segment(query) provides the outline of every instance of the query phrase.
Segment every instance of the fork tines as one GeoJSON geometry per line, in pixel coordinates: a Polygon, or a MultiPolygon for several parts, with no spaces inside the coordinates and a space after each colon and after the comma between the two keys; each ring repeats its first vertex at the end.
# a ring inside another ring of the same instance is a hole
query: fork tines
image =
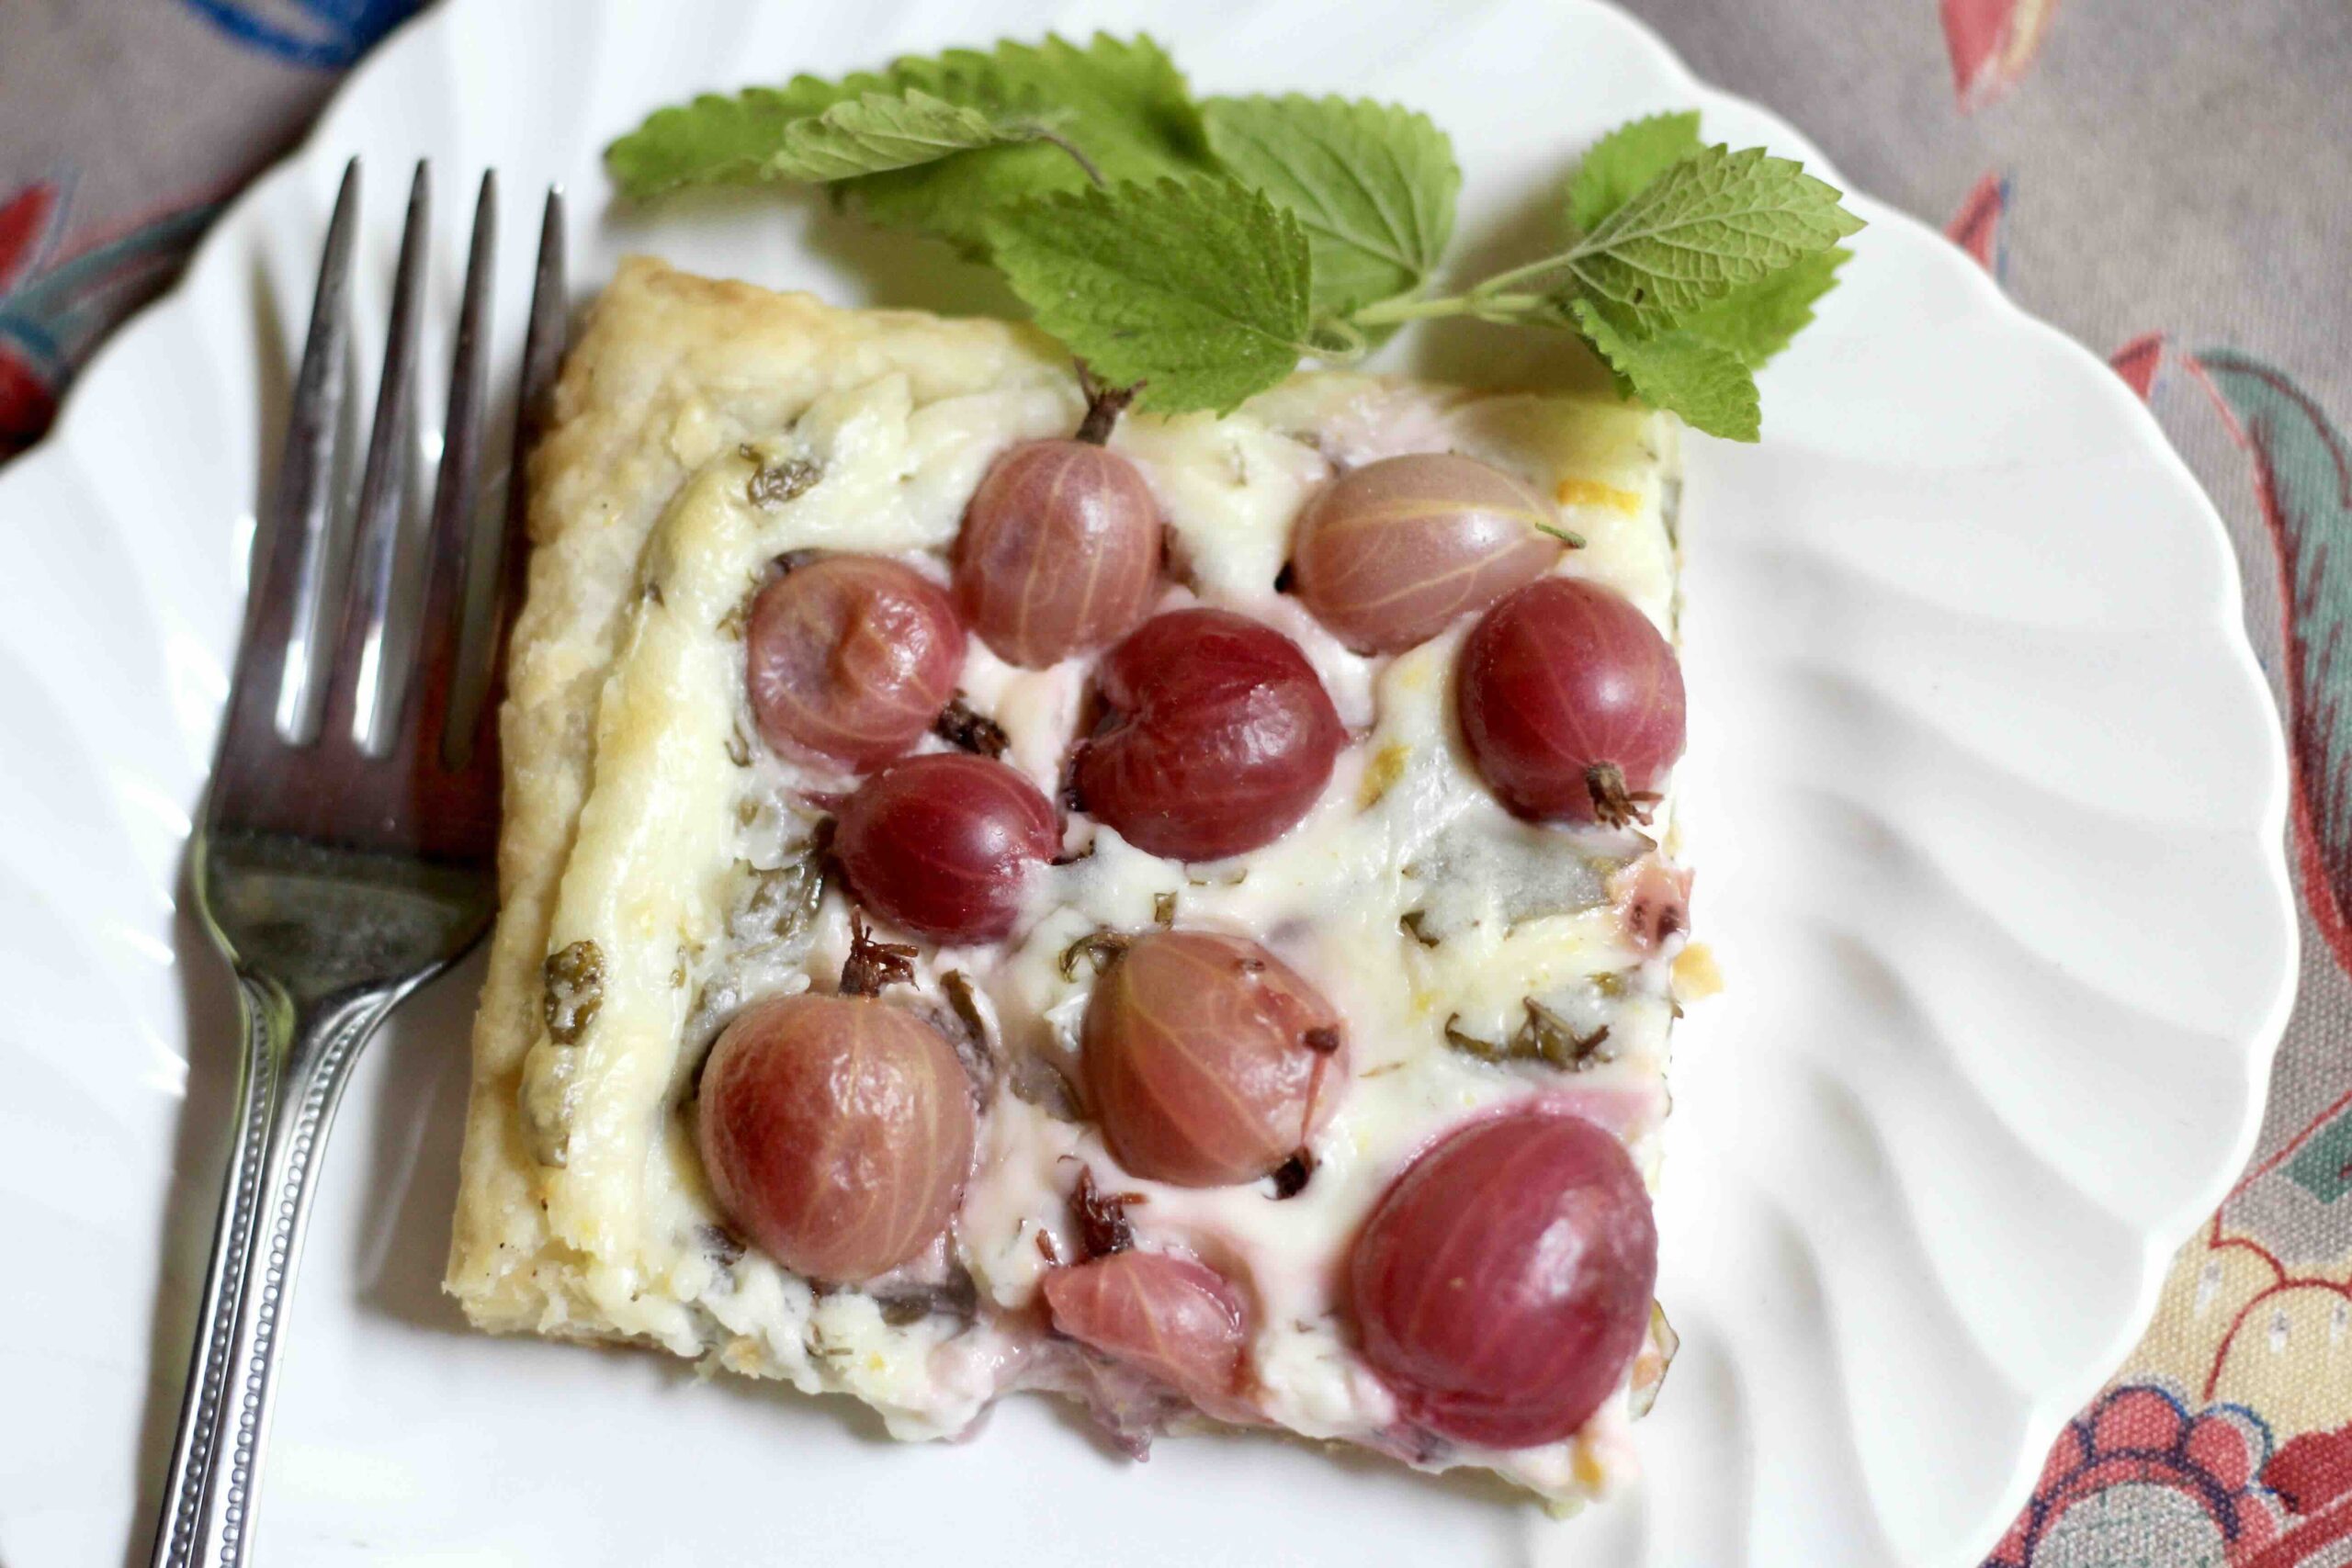
{"type": "MultiPolygon", "coordinates": [[[[327,820],[311,804],[339,794],[359,770],[379,762],[411,781],[411,808],[449,804],[441,784],[494,767],[495,670],[523,558],[519,502],[508,505],[503,536],[481,549],[472,528],[482,502],[482,460],[498,197],[495,172],[484,174],[477,196],[427,537],[412,670],[404,681],[388,667],[397,603],[401,520],[413,450],[424,283],[430,243],[430,169],[420,161],[412,179],[378,392],[356,506],[340,517],[334,492],[350,333],[350,277],[360,196],[360,164],[355,157],[345,172],[328,230],[268,529],[253,569],[245,628],[232,680],[210,808],[214,818],[292,830],[316,829],[327,820]],[[330,561],[347,558],[345,581],[329,584],[330,561]],[[323,683],[323,703],[308,699],[323,683]]],[[[551,188],[543,218],[516,434],[515,484],[563,344],[562,198],[551,188]]]]}

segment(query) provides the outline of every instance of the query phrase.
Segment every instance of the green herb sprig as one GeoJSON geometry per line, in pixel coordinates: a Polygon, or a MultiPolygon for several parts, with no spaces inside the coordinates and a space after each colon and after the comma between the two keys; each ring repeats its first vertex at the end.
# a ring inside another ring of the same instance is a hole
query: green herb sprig
{"type": "Polygon", "coordinates": [[[1456,317],[1577,335],[1611,370],[1622,390],[1718,436],[1755,441],[1761,423],[1754,373],[1806,325],[1849,254],[1838,243],[1861,228],[1834,189],[1787,159],[1702,141],[1696,112],[1657,115],[1622,126],[1590,147],[1564,189],[1558,251],[1446,292],[1437,287],[1462,179],[1448,137],[1423,114],[1388,104],[1304,96],[1193,98],[1170,59],[1153,40],[1098,35],[1083,46],[1057,38],[896,61],[880,72],[704,97],[657,112],[607,150],[607,164],[624,194],[638,199],[685,186],[818,183],[874,222],[934,236],[999,270],[1039,321],[1105,382],[1139,386],[1139,405],[1160,412],[1227,411],[1310,358],[1346,364],[1410,321],[1456,317]]]}

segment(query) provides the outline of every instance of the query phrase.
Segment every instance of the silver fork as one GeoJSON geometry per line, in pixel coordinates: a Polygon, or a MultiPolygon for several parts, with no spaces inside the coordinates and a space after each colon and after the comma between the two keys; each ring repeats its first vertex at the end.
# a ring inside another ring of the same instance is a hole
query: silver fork
{"type": "MultiPolygon", "coordinates": [[[[429,224],[427,171],[420,163],[411,190],[381,376],[321,721],[306,737],[288,694],[309,694],[309,640],[338,531],[330,494],[349,329],[345,304],[360,183],[357,160],[346,169],[328,233],[277,484],[273,535],[258,546],[243,637],[207,804],[190,845],[192,876],[207,931],[237,976],[245,1026],[231,1153],[200,1316],[152,1561],[161,1568],[221,1568],[248,1562],[274,1384],[316,1174],[338,1100],[359,1052],[392,1007],[476,944],[494,912],[498,782],[495,718],[506,621],[519,587],[521,483],[510,485],[505,527],[468,638],[469,527],[478,502],[496,202],[494,175],[485,175],[477,204],[430,526],[413,668],[389,723],[379,716],[412,414],[422,279],[429,224]],[[460,659],[470,642],[488,661],[489,687],[469,724],[460,711],[460,659]]],[[[517,473],[561,351],[564,321],[561,196],[550,191],[543,221],[516,429],[517,473]]]]}

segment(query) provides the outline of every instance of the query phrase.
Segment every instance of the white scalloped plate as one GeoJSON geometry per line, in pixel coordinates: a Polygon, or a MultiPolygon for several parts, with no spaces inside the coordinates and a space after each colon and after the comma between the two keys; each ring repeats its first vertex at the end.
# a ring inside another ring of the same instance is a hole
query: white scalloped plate
{"type": "MultiPolygon", "coordinates": [[[[2236,570],[2218,522],[2149,417],[2095,357],[2023,314],[1929,229],[1860,198],[1871,225],[1818,325],[1767,377],[1764,445],[1692,444],[1686,517],[1692,746],[1685,774],[1706,935],[1732,984],[1680,1036],[1662,1217],[1665,1297],[1685,1348],[1640,1443],[1651,1474],[1639,1494],[1565,1524],[1480,1491],[1261,1439],[1167,1442],[1142,1470],[1108,1459],[1050,1404],[1014,1400],[968,1446],[895,1449],[833,1405],[692,1378],[662,1359],[470,1337],[438,1292],[462,1096],[469,977],[436,987],[370,1052],[329,1156],[267,1475],[263,1551],[276,1562],[899,1562],[985,1565],[1496,1562],[1662,1568],[1973,1562],[2014,1513],[2052,1434],[2133,1342],[2167,1257],[2244,1161],[2289,995],[2296,936],[2280,846],[2287,775],[2272,705],[2240,629],[2236,570]]],[[[927,247],[864,232],[808,203],[731,199],[631,220],[605,210],[597,150],[650,107],[702,89],[873,63],[899,51],[1096,26],[1159,33],[1204,90],[1338,89],[1415,103],[1453,130],[1466,171],[1462,250],[1527,254],[1554,182],[1590,136],[1634,113],[1698,105],[1711,136],[1823,160],[1779,119],[1695,84],[1653,36],[1598,5],[1506,0],[1448,17],[1405,0],[820,7],[729,0],[456,0],[402,32],[356,76],[307,148],[232,209],[176,293],[127,331],[80,384],[56,435],[0,481],[0,1560],[26,1568],[143,1556],[215,1174],[231,1004],[180,900],[182,843],[208,758],[277,399],[342,160],[365,153],[371,184],[362,319],[379,320],[406,161],[430,153],[447,215],[486,164],[506,178],[507,261],[499,324],[514,336],[537,186],[560,178],[575,193],[574,278],[594,282],[625,248],[843,299],[988,307],[994,297],[927,247]]],[[[1487,378],[1539,376],[1476,330],[1399,344],[1397,367],[1487,378]]],[[[458,247],[442,244],[436,327],[445,327],[458,247]]]]}

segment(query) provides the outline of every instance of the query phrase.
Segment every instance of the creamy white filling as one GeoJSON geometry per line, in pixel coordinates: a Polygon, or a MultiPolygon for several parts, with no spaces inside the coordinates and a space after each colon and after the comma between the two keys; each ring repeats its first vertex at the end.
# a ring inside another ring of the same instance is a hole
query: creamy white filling
{"type": "MultiPolygon", "coordinates": [[[[1561,496],[1565,520],[1589,541],[1560,570],[1601,579],[1670,626],[1674,571],[1658,486],[1668,422],[1630,409],[1463,395],[1338,376],[1300,378],[1227,419],[1125,420],[1113,443],[1140,464],[1171,528],[1172,604],[1196,600],[1252,615],[1293,637],[1314,663],[1352,737],[1307,819],[1272,846],[1225,863],[1184,867],[1140,852],[1102,827],[1073,826],[1074,859],[1035,878],[1016,940],[1001,949],[923,952],[917,994],[936,998],[940,976],[960,969],[983,987],[1009,1051],[1069,1066],[1092,972],[1063,973],[1063,951],[1095,929],[1144,930],[1170,894],[1179,925],[1254,935],[1314,979],[1348,1019],[1351,1082],[1313,1150],[1317,1164],[1304,1192],[1276,1201],[1268,1185],[1188,1190],[1125,1177],[1091,1127],[1059,1119],[998,1081],[985,1108],[980,1155],[951,1243],[984,1303],[1024,1314],[1048,1265],[1039,1235],[1075,1257],[1065,1200],[1078,1160],[1144,1201],[1131,1211],[1141,1246],[1193,1252],[1231,1276],[1249,1300],[1259,1398],[1272,1419],[1310,1437],[1373,1440],[1396,1419],[1396,1401],[1351,1352],[1340,1301],[1346,1244],[1385,1184],[1431,1137],[1480,1109],[1531,1094],[1566,1093],[1626,1138],[1645,1171],[1653,1163],[1669,1010],[1664,959],[1630,951],[1600,886],[1610,869],[1650,846],[1638,833],[1533,829],[1504,814],[1470,772],[1450,719],[1450,680],[1461,627],[1394,660],[1349,653],[1275,586],[1298,505],[1335,468],[1396,451],[1456,448],[1517,470],[1561,496]],[[1576,1075],[1481,1061],[1445,1044],[1447,1024],[1488,1040],[1509,1033],[1530,997],[1606,1017],[1613,1059],[1576,1075]]],[[[937,575],[967,498],[993,457],[1015,441],[1069,429],[1075,406],[1067,393],[1028,388],[912,406],[902,377],[828,397],[757,451],[819,462],[821,481],[780,508],[748,501],[745,457],[715,450],[662,523],[644,566],[648,586],[604,701],[596,792],[567,879],[551,945],[594,934],[614,947],[603,1013],[586,1045],[535,1050],[526,1077],[526,1119],[571,1150],[549,1192],[557,1235],[595,1258],[598,1302],[625,1327],[810,1390],[850,1390],[877,1405],[901,1437],[959,1431],[1020,1369],[1035,1315],[887,1323],[874,1292],[818,1292],[760,1257],[726,1258],[683,1114],[694,1063],[725,1017],[755,998],[831,981],[847,950],[846,910],[837,892],[789,935],[744,914],[763,874],[791,867],[812,821],[799,792],[843,785],[763,752],[742,708],[741,642],[726,627],[765,561],[788,549],[831,547],[892,552],[937,575]]],[[[1055,794],[1090,678],[1084,660],[1034,672],[1006,665],[975,639],[960,678],[967,701],[1006,728],[1010,761],[1055,794]]],[[[1571,1442],[1508,1453],[1452,1451],[1557,1498],[1608,1488],[1626,1464],[1622,1395],[1571,1442]]],[[[714,443],[686,420],[673,442],[714,443]]]]}

